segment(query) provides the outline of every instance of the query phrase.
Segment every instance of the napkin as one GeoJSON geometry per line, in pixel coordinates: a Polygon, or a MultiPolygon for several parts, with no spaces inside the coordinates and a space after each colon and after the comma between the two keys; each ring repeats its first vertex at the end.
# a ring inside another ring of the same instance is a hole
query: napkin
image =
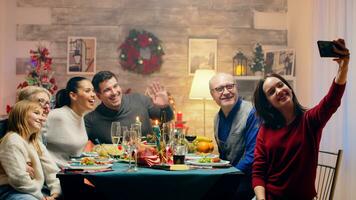
{"type": "Polygon", "coordinates": [[[138,157],[138,164],[151,167],[152,165],[156,165],[160,164],[160,159],[158,155],[152,155],[148,156],[142,156],[138,157]]]}

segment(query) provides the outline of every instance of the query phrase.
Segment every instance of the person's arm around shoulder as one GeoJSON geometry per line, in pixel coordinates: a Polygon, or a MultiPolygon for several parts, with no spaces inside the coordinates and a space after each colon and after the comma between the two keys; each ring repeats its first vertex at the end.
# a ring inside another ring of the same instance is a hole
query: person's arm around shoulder
{"type": "Polygon", "coordinates": [[[335,83],[342,85],[346,83],[347,77],[348,67],[350,56],[349,50],[346,47],[345,42],[343,39],[339,39],[333,41],[337,48],[334,49],[334,50],[337,54],[341,55],[341,57],[333,59],[335,61],[338,63],[339,67],[337,74],[335,78],[335,83]]]}

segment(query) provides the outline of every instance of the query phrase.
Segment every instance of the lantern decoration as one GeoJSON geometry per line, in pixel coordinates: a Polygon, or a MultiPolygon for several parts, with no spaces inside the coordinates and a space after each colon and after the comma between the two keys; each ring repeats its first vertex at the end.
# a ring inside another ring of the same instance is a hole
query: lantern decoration
{"type": "Polygon", "coordinates": [[[239,50],[233,58],[233,75],[236,76],[243,76],[247,75],[247,61],[248,61],[246,56],[240,51],[239,50]]]}

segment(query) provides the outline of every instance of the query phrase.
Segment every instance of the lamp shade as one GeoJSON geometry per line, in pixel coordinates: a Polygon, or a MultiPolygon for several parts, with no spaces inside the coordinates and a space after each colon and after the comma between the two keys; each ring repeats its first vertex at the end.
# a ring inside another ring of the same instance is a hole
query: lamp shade
{"type": "Polygon", "coordinates": [[[203,69],[199,69],[195,71],[195,72],[189,96],[190,99],[212,99],[210,92],[209,85],[209,80],[215,75],[215,71],[213,70],[203,69]]]}

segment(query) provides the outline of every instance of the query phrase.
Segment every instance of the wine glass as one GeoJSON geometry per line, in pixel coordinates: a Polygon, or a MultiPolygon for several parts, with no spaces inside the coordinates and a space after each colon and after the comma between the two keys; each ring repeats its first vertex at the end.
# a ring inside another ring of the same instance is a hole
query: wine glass
{"type": "Polygon", "coordinates": [[[112,122],[111,127],[111,134],[112,142],[113,144],[118,145],[120,142],[121,136],[122,138],[121,129],[120,122],[112,122]]]}
{"type": "Polygon", "coordinates": [[[137,132],[139,141],[142,141],[141,123],[133,123],[135,124],[131,124],[131,129],[132,129],[137,132]]]}
{"type": "Polygon", "coordinates": [[[138,134],[136,130],[131,129],[129,130],[125,130],[123,134],[123,141],[122,143],[125,149],[125,151],[127,151],[129,158],[129,166],[127,170],[125,171],[129,172],[133,172],[137,171],[137,157],[138,139],[138,134]],[[135,163],[133,168],[131,164],[132,154],[135,153],[135,163]]]}

